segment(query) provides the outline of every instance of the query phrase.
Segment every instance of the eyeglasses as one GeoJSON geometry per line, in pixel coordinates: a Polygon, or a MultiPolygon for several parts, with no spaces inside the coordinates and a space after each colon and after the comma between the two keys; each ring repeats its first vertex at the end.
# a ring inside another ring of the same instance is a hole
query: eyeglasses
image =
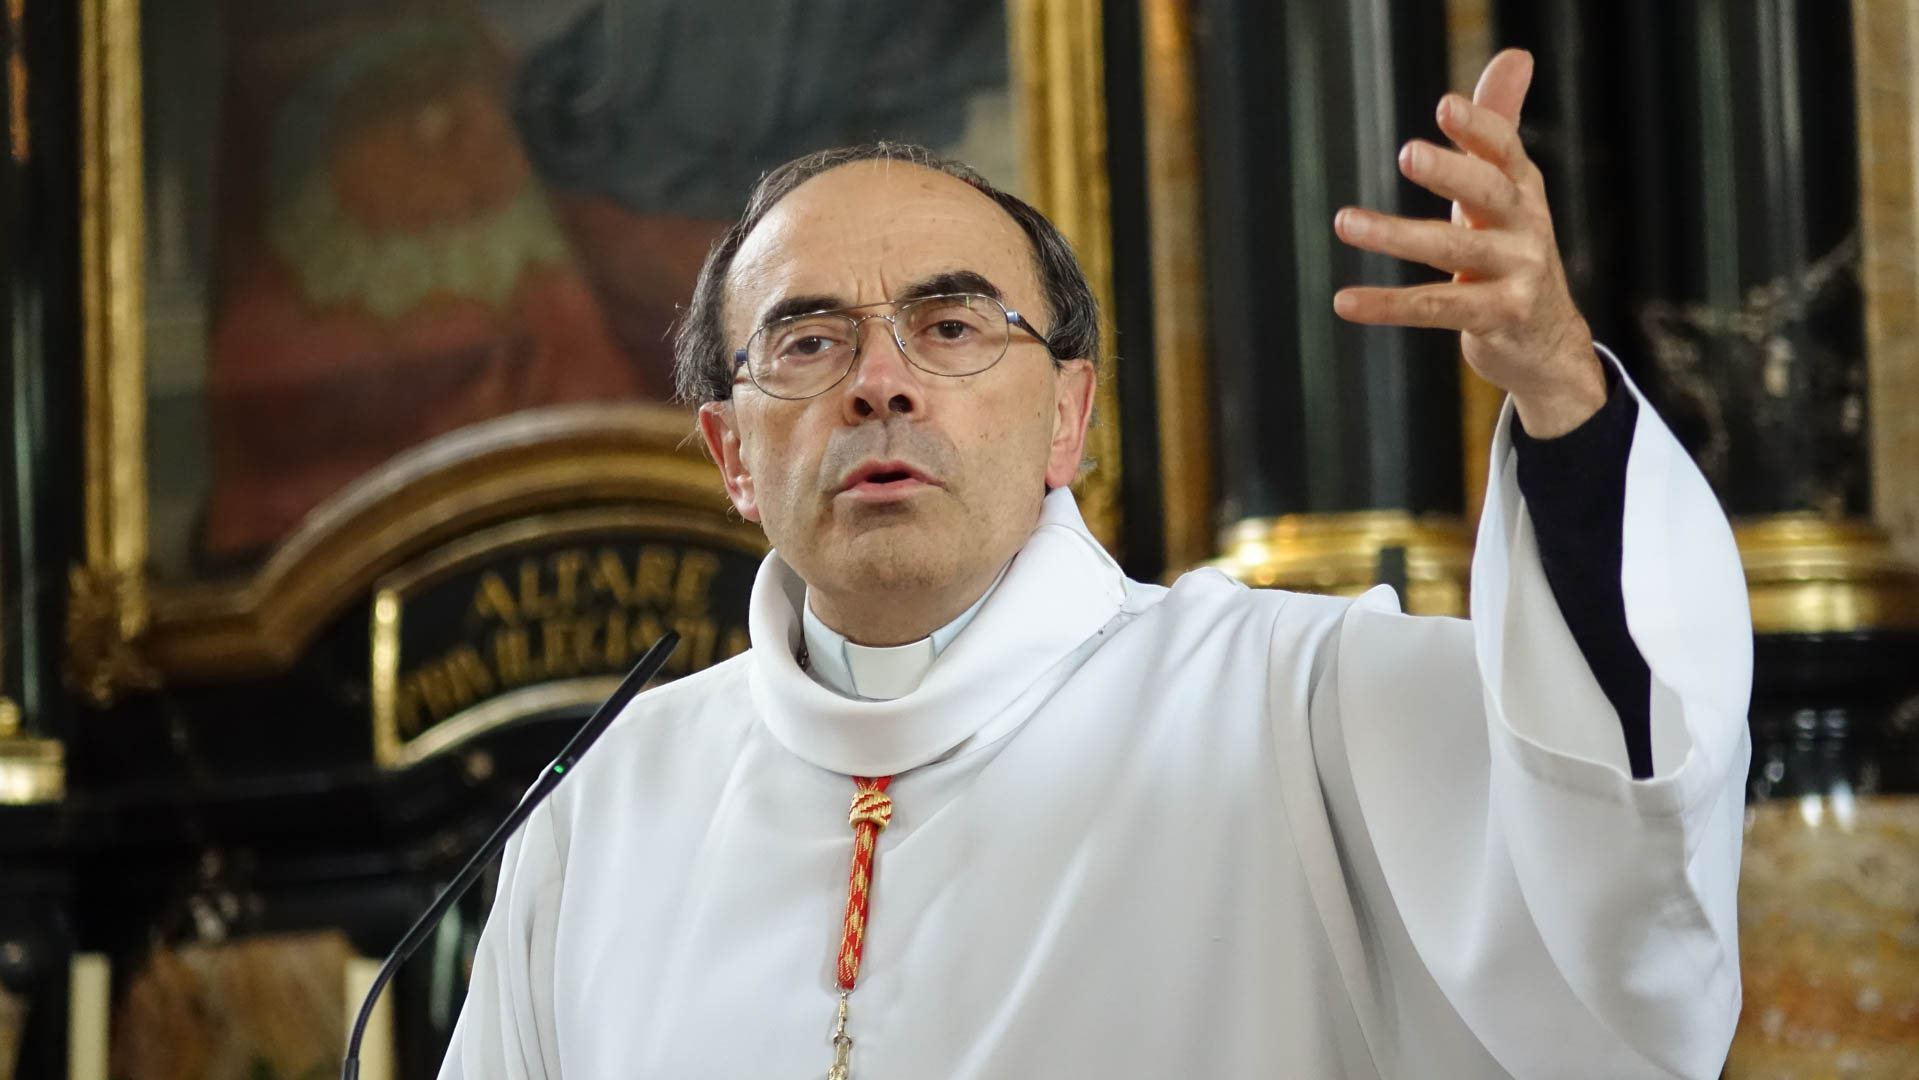
{"type": "Polygon", "coordinates": [[[861,325],[873,318],[890,323],[895,341],[910,364],[930,374],[955,378],[977,374],[992,368],[1009,350],[1012,327],[1020,328],[1053,353],[1051,344],[1017,312],[984,293],[934,295],[899,303],[892,314],[850,315],[841,310],[810,313],[777,320],[760,327],[735,355],[735,372],[743,365],[755,386],[772,397],[794,400],[816,397],[841,382],[857,361],[861,325]]]}

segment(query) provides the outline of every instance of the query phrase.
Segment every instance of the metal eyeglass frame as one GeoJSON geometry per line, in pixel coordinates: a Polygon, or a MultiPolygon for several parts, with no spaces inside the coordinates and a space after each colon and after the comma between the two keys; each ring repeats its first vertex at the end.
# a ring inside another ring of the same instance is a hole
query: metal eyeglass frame
{"type": "Polygon", "coordinates": [[[887,322],[903,358],[916,369],[938,377],[962,378],[992,370],[1010,350],[1012,336],[1010,331],[999,355],[982,367],[969,372],[951,374],[930,370],[916,361],[900,335],[897,319],[902,313],[917,305],[933,301],[965,298],[989,301],[1002,310],[1008,325],[1025,331],[1044,347],[1055,361],[1059,359],[1050,341],[1018,313],[996,298],[983,293],[950,293],[925,296],[898,302],[882,301],[895,304],[892,314],[875,313],[856,316],[848,313],[866,305],[798,314],[767,323],[755,330],[744,347],[737,350],[734,356],[735,378],[740,367],[746,367],[749,379],[761,392],[782,400],[805,400],[822,395],[837,386],[858,364],[860,353],[860,331],[866,321],[877,319],[887,322]],[[793,320],[815,318],[823,316],[841,318],[851,324],[850,338],[854,347],[846,366],[834,380],[813,393],[794,397],[773,392],[758,382],[748,361],[748,354],[754,340],[769,329],[793,320]]]}

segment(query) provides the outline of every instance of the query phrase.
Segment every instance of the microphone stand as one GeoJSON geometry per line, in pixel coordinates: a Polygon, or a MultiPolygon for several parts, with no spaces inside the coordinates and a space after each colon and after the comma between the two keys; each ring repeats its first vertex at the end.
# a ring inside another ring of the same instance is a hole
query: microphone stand
{"type": "Polygon", "coordinates": [[[360,1071],[359,1052],[370,1018],[381,993],[401,965],[426,941],[450,907],[465,893],[533,810],[548,796],[623,709],[657,673],[678,644],[679,635],[669,630],[639,661],[614,692],[579,729],[514,808],[412,926],[380,967],[362,1004],[350,1034],[341,1071],[341,1080],[358,1080],[360,1071]]]}

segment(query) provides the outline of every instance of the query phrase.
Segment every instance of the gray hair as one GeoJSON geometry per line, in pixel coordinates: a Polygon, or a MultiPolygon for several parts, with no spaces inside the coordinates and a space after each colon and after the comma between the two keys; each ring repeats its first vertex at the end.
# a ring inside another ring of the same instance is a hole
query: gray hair
{"type": "Polygon", "coordinates": [[[730,398],[733,381],[733,363],[722,326],[726,279],[740,246],[773,206],[806,181],[845,164],[870,160],[904,162],[945,173],[966,182],[999,205],[1025,231],[1032,249],[1050,321],[1042,329],[1052,346],[1056,365],[1064,358],[1086,358],[1097,367],[1101,359],[1097,303],[1069,242],[1050,221],[1022,199],[995,187],[974,169],[915,144],[882,142],[818,151],[784,163],[763,176],[753,189],[741,216],[715,243],[701,268],[689,308],[676,331],[674,375],[678,399],[693,405],[730,398]]]}

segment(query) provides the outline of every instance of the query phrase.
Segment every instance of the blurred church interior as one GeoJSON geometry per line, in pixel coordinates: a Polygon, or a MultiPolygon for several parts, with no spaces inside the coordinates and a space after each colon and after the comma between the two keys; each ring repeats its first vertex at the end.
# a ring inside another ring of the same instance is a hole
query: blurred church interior
{"type": "MultiPolygon", "coordinates": [[[[1919,1077],[1919,7],[1890,0],[930,0],[906,6],[832,0],[5,0],[0,305],[10,397],[0,489],[0,1080],[306,1080],[337,1075],[346,1026],[379,960],[619,675],[669,628],[683,635],[666,679],[744,651],[746,599],[766,540],[732,513],[671,389],[669,334],[705,252],[763,170],[806,149],[878,138],[910,139],[959,156],[1042,209],[1073,239],[1108,315],[1099,418],[1079,503],[1131,577],[1157,581],[1209,564],[1257,586],[1349,594],[1390,583],[1413,612],[1466,616],[1468,568],[1499,398],[1461,364],[1454,336],[1341,323],[1330,301],[1340,284],[1413,282],[1420,272],[1337,244],[1329,223],[1346,203],[1444,217],[1393,165],[1403,139],[1436,136],[1432,105],[1510,45],[1538,59],[1521,133],[1544,172],[1572,291],[1590,323],[1695,456],[1734,522],[1750,590],[1757,655],[1741,908],[1745,1009],[1726,1077],[1919,1077]]],[[[490,896],[483,879],[398,978],[377,1015],[363,1076],[427,1080],[445,1048],[490,896]]]]}

